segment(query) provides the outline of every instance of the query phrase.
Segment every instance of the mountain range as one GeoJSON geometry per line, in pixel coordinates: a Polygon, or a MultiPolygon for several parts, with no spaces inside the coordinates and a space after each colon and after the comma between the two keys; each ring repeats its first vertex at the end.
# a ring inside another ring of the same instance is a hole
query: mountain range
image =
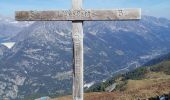
{"type": "MultiPolygon", "coordinates": [[[[0,47],[0,98],[4,98],[15,99],[19,100],[30,96],[37,97],[46,95],[51,96],[63,95],[67,93],[71,93],[72,81],[72,50],[71,27],[71,22],[56,21],[52,22],[46,21],[40,22],[17,22],[11,19],[1,17],[0,26],[0,39],[1,43],[11,42],[15,42],[15,45],[10,49],[1,44],[0,47]]],[[[143,16],[140,21],[110,21],[106,22],[102,21],[94,22],[84,22],[84,66],[85,86],[87,86],[94,83],[103,81],[114,75],[118,73],[123,73],[137,68],[144,64],[150,60],[158,56],[169,52],[170,48],[170,20],[163,18],[159,18],[148,16],[143,16]]]]}

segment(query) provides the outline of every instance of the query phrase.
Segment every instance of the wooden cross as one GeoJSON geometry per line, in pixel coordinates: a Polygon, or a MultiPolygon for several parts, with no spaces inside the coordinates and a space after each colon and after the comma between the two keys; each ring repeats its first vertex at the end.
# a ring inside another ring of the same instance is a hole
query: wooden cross
{"type": "Polygon", "coordinates": [[[71,10],[67,10],[49,11],[16,11],[16,20],[21,21],[72,21],[72,32],[73,46],[74,44],[73,51],[74,60],[73,71],[73,100],[83,100],[83,21],[103,21],[122,20],[137,20],[141,18],[141,13],[140,9],[124,9],[104,10],[83,10],[82,7],[82,1],[84,0],[72,0],[72,8],[71,10]]]}

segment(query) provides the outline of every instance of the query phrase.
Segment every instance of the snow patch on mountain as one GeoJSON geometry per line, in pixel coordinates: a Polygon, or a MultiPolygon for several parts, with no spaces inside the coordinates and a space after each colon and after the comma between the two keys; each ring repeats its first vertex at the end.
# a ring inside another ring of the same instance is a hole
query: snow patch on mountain
{"type": "Polygon", "coordinates": [[[9,48],[10,50],[15,44],[15,42],[6,42],[4,43],[0,43],[3,45],[9,48]]]}
{"type": "Polygon", "coordinates": [[[95,84],[94,80],[93,82],[88,83],[84,84],[84,87],[88,88],[95,84]]]}

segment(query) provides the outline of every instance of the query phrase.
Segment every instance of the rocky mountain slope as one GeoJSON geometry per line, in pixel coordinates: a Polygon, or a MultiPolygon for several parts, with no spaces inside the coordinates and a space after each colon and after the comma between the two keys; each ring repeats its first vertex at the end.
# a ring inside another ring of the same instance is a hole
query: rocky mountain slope
{"type": "MultiPolygon", "coordinates": [[[[72,52],[71,29],[71,23],[67,22],[35,22],[27,26],[23,25],[22,28],[16,35],[12,36],[9,40],[15,42],[14,47],[6,51],[1,58],[0,62],[0,84],[0,98],[20,99],[31,96],[38,97],[46,95],[53,96],[66,94],[71,92],[71,88],[72,61],[72,52]]],[[[170,21],[166,19],[144,16],[141,21],[128,21],[100,22],[84,22],[84,45],[85,65],[84,69],[85,79],[85,84],[99,82],[108,78],[115,74],[115,73],[124,72],[135,69],[149,60],[157,56],[165,53],[169,51],[170,37],[170,21]]]]}
{"type": "Polygon", "coordinates": [[[7,53],[8,49],[6,46],[5,46],[1,44],[0,47],[0,60],[2,58],[6,51],[7,53]]]}

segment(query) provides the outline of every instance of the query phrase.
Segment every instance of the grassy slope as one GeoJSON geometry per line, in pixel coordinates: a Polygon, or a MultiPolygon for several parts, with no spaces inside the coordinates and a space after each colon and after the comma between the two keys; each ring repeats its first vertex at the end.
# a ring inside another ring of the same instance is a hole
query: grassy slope
{"type": "MultiPolygon", "coordinates": [[[[145,67],[137,69],[136,70],[123,75],[120,75],[109,80],[103,83],[96,85],[98,86],[93,86],[90,91],[91,91],[90,93],[86,93],[85,96],[85,100],[132,100],[140,98],[140,99],[144,99],[157,96],[159,95],[166,94],[170,93],[170,59],[169,61],[165,61],[153,66],[149,67],[145,67]],[[114,83],[115,82],[118,84],[115,91],[114,91],[110,93],[104,92],[102,88],[104,88],[114,83]],[[93,92],[97,90],[97,91],[99,92],[93,92]],[[98,90],[96,89],[100,89],[98,90]]],[[[69,96],[60,98],[56,99],[52,99],[55,100],[72,100],[70,95],[69,96]]]]}

